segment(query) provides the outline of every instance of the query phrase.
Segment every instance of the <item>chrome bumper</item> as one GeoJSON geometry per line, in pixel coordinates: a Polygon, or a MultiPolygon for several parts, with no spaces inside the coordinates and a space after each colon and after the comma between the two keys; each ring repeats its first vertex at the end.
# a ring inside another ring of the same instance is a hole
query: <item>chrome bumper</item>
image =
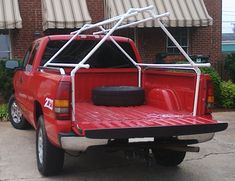
{"type": "Polygon", "coordinates": [[[216,133],[204,133],[206,134],[201,134],[189,135],[179,136],[177,137],[179,141],[180,140],[197,140],[198,143],[200,143],[208,141],[212,139],[213,139],[213,138],[215,134],[216,133]]]}
{"type": "Polygon", "coordinates": [[[61,146],[64,150],[75,151],[84,151],[88,149],[86,148],[93,146],[106,145],[108,143],[108,139],[92,139],[84,137],[80,137],[76,136],[73,134],[60,134],[59,137],[61,146]]]}
{"type": "MultiPolygon", "coordinates": [[[[89,147],[95,146],[106,145],[108,144],[108,139],[92,139],[84,137],[79,137],[73,134],[73,133],[70,133],[66,134],[59,134],[59,137],[61,146],[64,150],[75,151],[86,151],[88,148],[89,147]]],[[[205,134],[200,134],[192,135],[178,136],[177,139],[180,140],[192,140],[196,141],[193,143],[200,143],[205,142],[210,140],[214,137],[214,133],[209,133],[205,134]]],[[[144,142],[148,141],[153,142],[154,138],[136,138],[132,139],[129,139],[129,143],[134,142],[144,142]]]]}

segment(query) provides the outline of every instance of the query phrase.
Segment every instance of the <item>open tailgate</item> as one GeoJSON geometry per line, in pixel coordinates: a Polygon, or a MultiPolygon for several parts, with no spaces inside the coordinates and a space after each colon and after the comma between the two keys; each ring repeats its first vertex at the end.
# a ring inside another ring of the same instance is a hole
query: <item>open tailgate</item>
{"type": "Polygon", "coordinates": [[[154,108],[149,106],[141,106],[133,108],[131,107],[124,107],[120,108],[116,107],[94,106],[88,104],[84,104],[78,107],[77,122],[76,121],[77,126],[80,130],[79,133],[83,132],[84,136],[89,138],[104,139],[111,139],[151,137],[165,137],[172,136],[187,135],[207,133],[211,133],[221,131],[226,129],[228,125],[227,123],[217,121],[205,116],[201,117],[200,116],[194,117],[190,115],[169,114],[158,111],[154,108]]]}

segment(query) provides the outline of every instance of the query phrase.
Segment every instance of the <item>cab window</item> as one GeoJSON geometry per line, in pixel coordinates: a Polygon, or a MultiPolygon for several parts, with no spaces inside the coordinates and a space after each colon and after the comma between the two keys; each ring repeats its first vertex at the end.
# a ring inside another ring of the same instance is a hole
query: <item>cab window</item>
{"type": "Polygon", "coordinates": [[[37,51],[39,46],[39,42],[37,42],[34,47],[33,44],[28,50],[26,53],[26,54],[23,61],[23,65],[25,69],[25,71],[30,72],[32,71],[32,67],[35,57],[37,51]]]}

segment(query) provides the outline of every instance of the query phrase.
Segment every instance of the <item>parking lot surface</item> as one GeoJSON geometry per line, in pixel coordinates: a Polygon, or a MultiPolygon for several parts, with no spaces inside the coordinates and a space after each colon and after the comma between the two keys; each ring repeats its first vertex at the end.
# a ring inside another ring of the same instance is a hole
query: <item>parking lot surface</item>
{"type": "Polygon", "coordinates": [[[63,172],[57,176],[46,178],[41,176],[37,170],[36,164],[35,145],[35,132],[33,129],[29,130],[17,130],[12,127],[9,122],[0,122],[0,181],[20,181],[25,180],[29,181],[54,180],[64,180],[68,181],[79,180],[108,180],[106,181],[115,180],[113,181],[124,180],[148,180],[169,181],[173,180],[188,181],[231,181],[235,180],[235,112],[220,112],[214,113],[214,117],[219,120],[228,122],[229,126],[227,130],[216,134],[216,135],[212,141],[200,144],[201,149],[199,153],[187,153],[185,160],[182,164],[175,168],[168,168],[156,165],[154,161],[152,161],[150,166],[148,166],[143,158],[137,156],[137,157],[128,160],[122,152],[104,152],[95,150],[91,150],[77,157],[66,155],[63,172]]]}

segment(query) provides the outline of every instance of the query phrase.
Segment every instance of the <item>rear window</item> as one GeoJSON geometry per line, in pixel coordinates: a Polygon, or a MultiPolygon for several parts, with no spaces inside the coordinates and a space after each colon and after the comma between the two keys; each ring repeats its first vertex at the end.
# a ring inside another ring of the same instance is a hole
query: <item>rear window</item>
{"type": "MultiPolygon", "coordinates": [[[[134,67],[134,66],[124,54],[110,41],[106,41],[90,58],[86,63],[90,64],[91,68],[127,68],[134,67]]],[[[69,44],[52,62],[55,63],[61,63],[76,64],[80,62],[94,47],[99,41],[97,40],[75,40],[69,44]]],[[[41,63],[41,65],[43,65],[62,47],[66,42],[67,41],[57,40],[53,40],[49,41],[43,56],[41,63]]],[[[133,50],[131,46],[128,42],[120,42],[119,44],[136,62],[136,58],[133,50]]]]}

